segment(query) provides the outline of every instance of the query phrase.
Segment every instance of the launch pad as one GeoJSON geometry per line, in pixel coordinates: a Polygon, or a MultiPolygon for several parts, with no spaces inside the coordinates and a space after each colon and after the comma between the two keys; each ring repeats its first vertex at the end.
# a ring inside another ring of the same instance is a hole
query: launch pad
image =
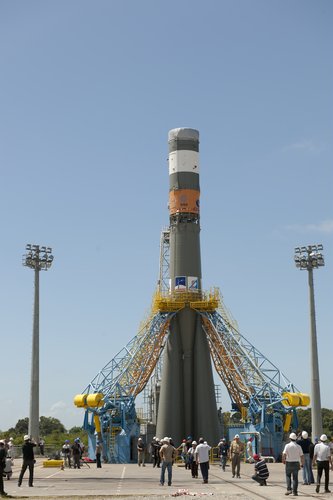
{"type": "Polygon", "coordinates": [[[220,432],[213,377],[212,363],[230,395],[232,409],[241,413],[244,432],[255,433],[259,436],[256,451],[276,458],[280,455],[284,432],[297,425],[295,407],[309,405],[309,397],[299,392],[289,380],[264,355],[242,336],[235,321],[225,306],[218,289],[207,292],[202,290],[200,243],[199,133],[195,129],[172,129],[169,133],[169,228],[162,231],[160,254],[160,266],[159,287],[153,299],[151,313],[135,337],[103,368],[82,393],[75,397],[75,406],[85,409],[84,427],[88,432],[90,457],[94,458],[96,437],[103,443],[103,454],[109,462],[130,462],[135,456],[136,441],[140,432],[140,423],[136,413],[135,400],[153,376],[154,384],[150,386],[154,403],[157,437],[171,436],[177,446],[189,435],[196,439],[202,436],[212,445],[218,443],[220,432]]]}

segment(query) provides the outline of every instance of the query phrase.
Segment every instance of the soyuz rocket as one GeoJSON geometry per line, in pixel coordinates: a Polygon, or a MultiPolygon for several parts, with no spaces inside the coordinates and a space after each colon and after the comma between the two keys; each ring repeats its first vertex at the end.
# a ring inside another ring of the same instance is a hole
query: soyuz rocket
{"type": "MultiPolygon", "coordinates": [[[[163,355],[163,365],[158,410],[156,435],[160,437],[171,436],[176,445],[189,436],[197,440],[202,437],[211,445],[217,444],[219,437],[219,428],[212,367],[208,343],[198,312],[186,305],[171,320],[169,334],[163,355]]],[[[170,228],[170,296],[179,296],[183,294],[191,294],[193,300],[201,300],[202,284],[200,247],[200,232],[199,131],[189,128],[177,128],[169,131],[168,141],[169,145],[169,206],[170,228]]]]}

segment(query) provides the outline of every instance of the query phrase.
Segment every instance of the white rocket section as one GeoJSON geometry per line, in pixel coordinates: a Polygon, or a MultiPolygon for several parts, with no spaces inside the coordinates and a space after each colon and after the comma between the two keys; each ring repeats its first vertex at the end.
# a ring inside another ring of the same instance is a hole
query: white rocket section
{"type": "Polygon", "coordinates": [[[199,174],[199,153],[194,151],[186,150],[179,150],[181,151],[176,151],[169,153],[169,175],[180,172],[188,172],[195,173],[199,174]]]}

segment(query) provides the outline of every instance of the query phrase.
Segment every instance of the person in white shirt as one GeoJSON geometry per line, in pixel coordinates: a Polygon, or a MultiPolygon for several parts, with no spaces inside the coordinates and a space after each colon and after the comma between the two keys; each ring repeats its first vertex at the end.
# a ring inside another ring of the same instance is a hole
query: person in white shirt
{"type": "Polygon", "coordinates": [[[282,461],[286,466],[286,476],[287,490],[286,495],[293,493],[294,496],[298,496],[298,472],[300,468],[300,464],[304,465],[304,458],[302,449],[296,442],[297,437],[295,433],[291,433],[289,436],[290,442],[285,447],[283,451],[282,457],[282,461]]]}
{"type": "Polygon", "coordinates": [[[315,446],[314,451],[313,463],[317,462],[317,481],[316,492],[319,493],[320,487],[320,483],[323,471],[325,471],[325,492],[330,494],[329,485],[329,472],[330,466],[332,470],[332,460],[329,446],[327,443],[327,437],[324,433],[320,438],[320,442],[315,446]]]}
{"type": "Polygon", "coordinates": [[[203,480],[203,483],[208,483],[209,458],[209,452],[211,448],[203,438],[199,438],[199,445],[196,447],[195,452],[195,457],[196,461],[200,466],[200,468],[203,480]]]}

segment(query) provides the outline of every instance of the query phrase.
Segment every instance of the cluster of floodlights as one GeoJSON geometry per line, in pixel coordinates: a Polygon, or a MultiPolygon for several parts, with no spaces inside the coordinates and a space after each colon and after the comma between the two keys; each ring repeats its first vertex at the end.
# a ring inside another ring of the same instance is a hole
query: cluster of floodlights
{"type": "Polygon", "coordinates": [[[33,269],[42,270],[48,270],[51,266],[54,258],[52,254],[52,248],[43,246],[27,244],[26,249],[27,253],[23,257],[23,265],[29,267],[33,269]]]}
{"type": "Polygon", "coordinates": [[[317,245],[312,245],[300,247],[295,247],[295,256],[294,258],[296,267],[302,270],[307,270],[324,266],[324,258],[322,253],[323,247],[322,243],[317,245]]]}

